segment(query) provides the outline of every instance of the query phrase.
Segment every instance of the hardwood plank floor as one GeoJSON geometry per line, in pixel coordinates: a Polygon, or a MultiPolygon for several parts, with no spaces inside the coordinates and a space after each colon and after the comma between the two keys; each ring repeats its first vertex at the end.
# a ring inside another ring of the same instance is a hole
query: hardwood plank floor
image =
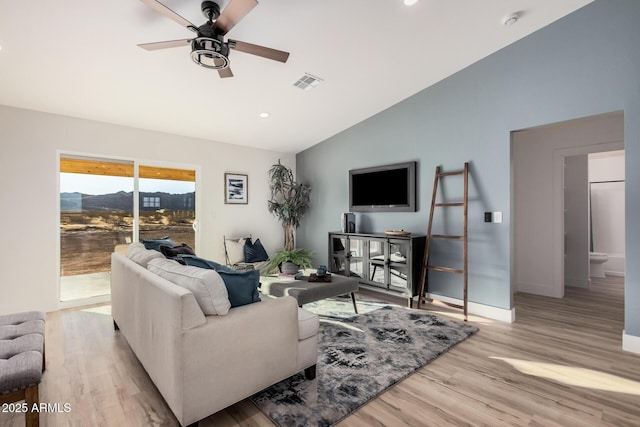
{"type": "MultiPolygon", "coordinates": [[[[558,299],[522,294],[515,295],[517,323],[507,324],[471,316],[469,321],[481,327],[479,332],[389,390],[341,422],[339,427],[473,425],[504,426],[640,426],[640,355],[622,351],[624,279],[611,276],[604,280],[594,280],[591,289],[567,288],[565,298],[558,299]]],[[[40,389],[41,403],[70,403],[70,412],[41,413],[41,426],[178,426],[176,420],[122,337],[113,330],[108,305],[48,313],[47,319],[47,367],[40,389]]],[[[274,424],[246,399],[200,422],[200,426],[270,426],[274,424]]],[[[0,413],[0,426],[24,426],[24,415],[0,413]]],[[[460,319],[462,313],[444,308],[427,306],[438,313],[460,319]]]]}

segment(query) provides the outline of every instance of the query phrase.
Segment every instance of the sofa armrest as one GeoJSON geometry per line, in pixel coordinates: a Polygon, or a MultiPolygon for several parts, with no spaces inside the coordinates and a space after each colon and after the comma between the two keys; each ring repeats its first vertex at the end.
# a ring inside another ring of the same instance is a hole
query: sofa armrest
{"type": "Polygon", "coordinates": [[[183,331],[184,389],[184,414],[196,414],[194,420],[183,420],[188,423],[207,416],[213,411],[222,409],[292,375],[297,364],[298,352],[298,309],[296,300],[292,297],[272,298],[264,297],[261,302],[233,308],[224,316],[207,316],[207,324],[201,327],[183,331]],[[211,402],[215,402],[214,409],[211,402]]]}

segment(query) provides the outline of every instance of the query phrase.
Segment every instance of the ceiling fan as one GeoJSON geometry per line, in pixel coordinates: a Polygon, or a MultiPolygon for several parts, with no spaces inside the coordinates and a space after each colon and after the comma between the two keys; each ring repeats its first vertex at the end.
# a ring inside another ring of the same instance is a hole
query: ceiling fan
{"type": "Polygon", "coordinates": [[[258,4],[257,0],[231,0],[221,13],[219,3],[207,0],[202,1],[201,8],[207,22],[198,27],[169,8],[156,0],[140,0],[144,4],[197,34],[196,38],[139,44],[138,46],[148,51],[191,45],[191,57],[197,64],[210,69],[216,69],[222,78],[233,77],[233,73],[229,67],[229,53],[231,49],[259,56],[284,63],[287,61],[290,53],[233,39],[224,40],[224,36],[258,4]]]}

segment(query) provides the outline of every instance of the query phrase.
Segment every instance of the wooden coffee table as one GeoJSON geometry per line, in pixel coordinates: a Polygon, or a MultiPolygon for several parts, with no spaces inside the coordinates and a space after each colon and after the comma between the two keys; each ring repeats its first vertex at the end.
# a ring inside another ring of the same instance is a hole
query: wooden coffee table
{"type": "Polygon", "coordinates": [[[331,282],[309,282],[306,275],[297,280],[287,279],[284,280],[278,277],[266,277],[268,278],[261,277],[261,292],[268,295],[276,297],[281,297],[287,295],[294,297],[297,301],[300,307],[305,304],[328,298],[336,297],[341,295],[350,294],[354,308],[355,313],[358,313],[355,297],[354,293],[359,290],[359,284],[357,279],[335,274],[331,274],[331,282]]]}

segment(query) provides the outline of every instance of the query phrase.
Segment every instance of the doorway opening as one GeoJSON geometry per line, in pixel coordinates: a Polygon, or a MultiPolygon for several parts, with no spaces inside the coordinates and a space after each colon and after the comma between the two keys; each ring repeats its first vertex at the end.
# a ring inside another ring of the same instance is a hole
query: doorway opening
{"type": "MultiPolygon", "coordinates": [[[[567,245],[565,224],[566,209],[572,207],[565,204],[565,185],[570,182],[565,180],[565,161],[576,156],[581,156],[586,165],[589,154],[620,150],[624,150],[624,113],[620,111],[512,132],[512,162],[513,184],[512,188],[513,212],[513,232],[512,287],[513,292],[523,292],[562,299],[565,291],[566,276],[565,251],[567,245]]],[[[588,285],[589,254],[588,235],[588,203],[580,211],[585,223],[579,234],[584,237],[579,262],[583,269],[583,278],[588,285]]],[[[588,199],[588,183],[586,178],[581,181],[583,192],[588,199]]]]}

